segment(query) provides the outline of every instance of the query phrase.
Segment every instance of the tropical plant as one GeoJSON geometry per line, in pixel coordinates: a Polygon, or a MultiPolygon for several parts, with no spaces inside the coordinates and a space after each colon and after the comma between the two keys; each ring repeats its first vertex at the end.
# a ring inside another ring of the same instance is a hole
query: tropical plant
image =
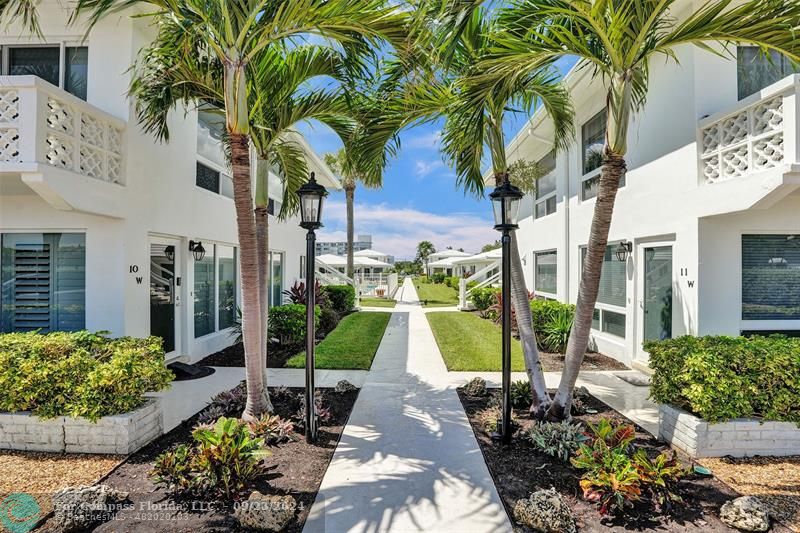
{"type": "MultiPolygon", "coordinates": [[[[496,291],[494,294],[494,302],[487,310],[487,315],[491,316],[496,324],[502,324],[503,304],[503,296],[501,291],[496,291]]],[[[516,311],[517,307],[512,305],[511,308],[511,324],[512,334],[516,335],[520,335],[520,330],[516,311]]],[[[533,293],[528,293],[528,302],[534,299],[533,293]]]]}
{"type": "Polygon", "coordinates": [[[588,438],[584,433],[583,427],[579,424],[566,421],[559,422],[537,422],[530,426],[523,434],[523,438],[528,441],[538,450],[548,455],[555,456],[566,463],[570,458],[588,438]]]}
{"type": "Polygon", "coordinates": [[[330,307],[341,316],[345,315],[353,311],[355,304],[355,290],[353,286],[349,285],[327,285],[323,287],[323,293],[330,304],[330,307]]]}
{"type": "MultiPolygon", "coordinates": [[[[306,306],[299,304],[284,304],[284,305],[272,307],[269,319],[268,330],[269,337],[278,339],[281,345],[288,346],[298,346],[302,343],[306,333],[306,306]]],[[[315,305],[315,327],[319,327],[320,311],[320,307],[315,305]]]]}
{"type": "Polygon", "coordinates": [[[418,243],[416,249],[415,262],[422,264],[424,269],[427,271],[427,267],[430,255],[436,253],[436,249],[434,245],[429,241],[425,240],[418,243]]]}
{"type": "Polygon", "coordinates": [[[566,307],[562,307],[553,314],[549,321],[546,322],[541,330],[541,343],[547,350],[557,353],[564,353],[567,345],[573,322],[574,316],[574,311],[566,307]]]}
{"type": "Polygon", "coordinates": [[[693,44],[718,55],[726,55],[726,46],[732,43],[756,45],[765,53],[773,50],[784,54],[794,61],[800,61],[800,40],[796,36],[800,23],[800,3],[790,0],[720,0],[693,7],[678,20],[678,0],[515,0],[497,9],[492,48],[477,64],[470,82],[471,100],[477,105],[494,94],[512,91],[522,81],[528,79],[554,60],[569,56],[578,58],[578,68],[586,69],[606,87],[606,128],[602,159],[603,163],[585,259],[580,278],[575,319],[566,352],[566,360],[559,387],[546,415],[550,420],[568,417],[572,393],[587,347],[617,190],[626,172],[627,141],[633,116],[643,108],[648,95],[650,63],[659,58],[677,61],[676,51],[681,45],[693,44]]]}
{"type": "MultiPolygon", "coordinates": [[[[260,252],[266,237],[259,238],[251,183],[250,142],[258,143],[250,121],[260,107],[253,106],[254,94],[266,67],[279,65],[284,52],[299,41],[315,34],[350,51],[364,51],[368,43],[377,45],[387,40],[397,42],[405,35],[406,14],[383,0],[366,0],[357,4],[348,1],[288,0],[269,2],[257,0],[77,0],[73,18],[88,14],[90,28],[104,16],[141,3],[153,6],[143,15],[155,19],[156,41],[139,55],[166,76],[185,76],[182,83],[169,83],[167,91],[154,96],[156,103],[161,96],[161,113],[149,115],[139,110],[140,119],[148,131],[156,131],[166,123],[166,113],[177,104],[197,105],[203,101],[224,108],[227,139],[230,151],[237,222],[243,318],[243,335],[248,393],[248,401],[242,416],[251,420],[271,408],[266,388],[266,343],[264,329],[267,303],[264,297],[266,255],[260,252]],[[148,124],[148,117],[156,121],[148,124]]],[[[260,108],[284,102],[261,102],[260,108]]],[[[138,86],[147,94],[147,84],[141,82],[138,86]]],[[[137,84],[135,79],[130,92],[137,93],[137,84]]],[[[262,201],[266,196],[263,188],[259,197],[262,201]]]]}
{"type": "Polygon", "coordinates": [[[518,380],[511,383],[510,392],[512,408],[523,409],[530,405],[531,389],[530,381],[524,380],[518,380]]]}
{"type": "MultiPolygon", "coordinates": [[[[283,291],[283,294],[289,299],[289,303],[306,305],[306,285],[304,281],[297,280],[289,289],[283,291]]],[[[327,299],[327,294],[323,289],[320,281],[316,279],[314,289],[314,300],[317,305],[326,306],[328,302],[327,299]]]]}
{"type": "Polygon", "coordinates": [[[487,313],[486,313],[495,301],[495,296],[499,291],[499,289],[491,287],[475,288],[469,294],[469,300],[479,312],[482,318],[487,318],[487,313]]]}
{"type": "Polygon", "coordinates": [[[266,445],[276,445],[290,440],[291,436],[294,431],[294,424],[289,420],[284,419],[277,415],[264,414],[257,420],[248,423],[248,428],[252,437],[262,439],[266,445]]]}

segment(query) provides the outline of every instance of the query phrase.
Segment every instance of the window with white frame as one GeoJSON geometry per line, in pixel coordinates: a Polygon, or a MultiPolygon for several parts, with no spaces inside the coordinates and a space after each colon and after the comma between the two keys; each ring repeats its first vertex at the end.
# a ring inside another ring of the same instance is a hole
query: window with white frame
{"type": "MultiPolygon", "coordinates": [[[[626,297],[627,285],[626,262],[618,260],[615,253],[616,243],[607,245],[603,261],[597,302],[592,321],[592,329],[622,338],[626,337],[626,297]]],[[[586,253],[586,247],[581,247],[581,270],[585,261],[586,253]]]]}
{"type": "Polygon", "coordinates": [[[237,272],[237,251],[235,247],[223,245],[208,245],[206,254],[202,260],[194,262],[194,284],[193,288],[194,302],[194,336],[197,338],[232,327],[236,319],[238,277],[237,272]]]}
{"type": "Polygon", "coordinates": [[[88,65],[88,48],[84,46],[68,46],[62,43],[45,45],[7,45],[2,47],[2,74],[7,75],[34,75],[86,101],[87,93],[88,65]]]}
{"type": "Polygon", "coordinates": [[[270,306],[277,306],[283,304],[283,274],[284,254],[281,252],[276,252],[270,251],[268,256],[270,275],[270,285],[268,288],[268,300],[270,306]]]}
{"type": "Polygon", "coordinates": [[[555,170],[556,164],[555,151],[552,151],[543,158],[538,163],[544,175],[537,180],[536,187],[535,196],[534,217],[537,219],[556,212],[556,181],[555,170]]]}
{"type": "Polygon", "coordinates": [[[534,253],[534,286],[536,294],[543,293],[554,295],[557,293],[557,251],[542,252],[534,253]]]}
{"type": "Polygon", "coordinates": [[[737,51],[737,74],[738,96],[740,100],[760,91],[770,85],[794,73],[800,73],[800,66],[794,65],[789,58],[776,51],[771,51],[765,54],[757,47],[751,46],[738,46],[737,51]]]}
{"type": "Polygon", "coordinates": [[[741,237],[742,251],[742,320],[800,320],[800,235],[792,234],[746,234],[741,237]]]}
{"type": "Polygon", "coordinates": [[[0,332],[40,331],[44,333],[54,331],[77,331],[85,328],[85,294],[86,260],[85,233],[3,233],[0,238],[0,332]]]}
{"type": "Polygon", "coordinates": [[[225,130],[225,117],[219,110],[209,106],[202,106],[198,111],[197,148],[196,179],[196,186],[217,194],[233,199],[233,184],[226,159],[222,140],[225,130]]]}
{"type": "MultiPolygon", "coordinates": [[[[607,121],[606,109],[604,109],[583,125],[581,129],[581,141],[582,145],[581,160],[583,175],[581,185],[581,200],[585,201],[596,197],[602,169],[604,155],[605,133],[607,121]]],[[[623,176],[619,183],[620,188],[625,186],[625,176],[623,176]]]]}

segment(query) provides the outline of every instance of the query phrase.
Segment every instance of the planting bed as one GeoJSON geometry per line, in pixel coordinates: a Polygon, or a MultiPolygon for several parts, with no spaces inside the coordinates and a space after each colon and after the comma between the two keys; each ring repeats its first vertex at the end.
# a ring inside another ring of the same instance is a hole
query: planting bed
{"type": "MultiPolygon", "coordinates": [[[[233,502],[214,501],[202,498],[185,498],[170,495],[161,487],[154,484],[149,475],[157,456],[178,444],[192,442],[191,431],[197,420],[195,416],[130,457],[102,482],[113,488],[130,493],[130,507],[117,512],[114,519],[95,527],[94,531],[113,532],[170,531],[180,532],[199,531],[237,531],[241,529],[233,515],[233,502]]],[[[270,448],[272,455],[266,458],[266,474],[257,481],[253,488],[266,495],[291,495],[297,500],[298,512],[284,531],[301,532],[321,482],[359,391],[336,393],[331,389],[321,389],[323,401],[332,411],[332,419],[320,425],[318,445],[307,445],[301,433],[295,433],[291,441],[270,448]]],[[[277,414],[287,419],[296,413],[304,389],[285,389],[289,394],[274,395],[273,402],[277,414]]]]}
{"type": "MultiPolygon", "coordinates": [[[[648,505],[639,505],[624,516],[610,518],[601,516],[596,505],[584,500],[578,483],[582,472],[569,464],[538,451],[516,433],[510,445],[504,446],[491,440],[476,415],[491,404],[491,395],[480,397],[468,396],[459,388],[459,395],[503,503],[513,522],[513,508],[516,501],[527,497],[536,490],[554,488],[564,497],[571,509],[580,531],[616,531],[639,530],[678,531],[731,531],[718,517],[721,505],[738,494],[715,478],[692,478],[681,481],[679,491],[685,503],[679,505],[668,515],[654,514],[648,505]]],[[[583,404],[598,412],[573,417],[575,421],[596,423],[602,418],[609,418],[616,423],[631,423],[628,419],[598,400],[590,397],[583,404]]],[[[635,444],[655,452],[667,449],[653,437],[637,426],[635,444]]],[[[526,410],[514,410],[522,428],[532,424],[526,410]]],[[[778,525],[772,531],[787,531],[778,525]]],[[[490,393],[496,395],[500,392],[495,389],[490,393]]]]}

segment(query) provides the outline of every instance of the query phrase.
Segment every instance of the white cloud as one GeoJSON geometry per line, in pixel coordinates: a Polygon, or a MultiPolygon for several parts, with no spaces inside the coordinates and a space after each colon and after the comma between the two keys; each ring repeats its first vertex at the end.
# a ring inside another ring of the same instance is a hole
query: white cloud
{"type": "MultiPolygon", "coordinates": [[[[493,228],[488,205],[485,217],[470,213],[462,213],[436,214],[412,208],[398,208],[383,204],[369,204],[357,203],[354,210],[356,234],[372,234],[374,248],[400,258],[414,258],[417,243],[423,240],[430,240],[439,250],[451,246],[456,249],[463,248],[469,252],[478,252],[482,246],[497,239],[497,233],[493,228]]],[[[346,204],[342,201],[328,201],[325,208],[325,227],[320,232],[319,241],[343,241],[346,237],[346,204]]]]}
{"type": "Polygon", "coordinates": [[[402,143],[403,148],[422,149],[439,149],[441,138],[441,131],[435,131],[430,133],[420,135],[412,137],[402,143]]]}
{"type": "Polygon", "coordinates": [[[440,160],[433,160],[429,161],[417,160],[415,163],[415,173],[417,177],[422,178],[426,177],[436,170],[444,167],[444,163],[440,160]]]}

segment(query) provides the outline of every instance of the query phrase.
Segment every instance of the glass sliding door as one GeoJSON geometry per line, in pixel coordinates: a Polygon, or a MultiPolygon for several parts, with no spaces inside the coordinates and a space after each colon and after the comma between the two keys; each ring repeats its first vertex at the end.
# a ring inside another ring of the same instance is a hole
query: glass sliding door
{"type": "Polygon", "coordinates": [[[162,242],[153,242],[150,246],[150,335],[162,338],[164,351],[168,354],[176,350],[176,306],[179,300],[177,293],[176,277],[180,254],[180,241],[171,242],[166,240],[162,242]]]}
{"type": "Polygon", "coordinates": [[[214,245],[209,245],[205,257],[200,261],[194,261],[194,338],[202,337],[215,331],[215,262],[214,245]]]}
{"type": "Polygon", "coordinates": [[[643,320],[643,341],[668,339],[672,337],[673,287],[672,282],[672,247],[668,246],[644,247],[643,320]]]}
{"type": "Polygon", "coordinates": [[[236,272],[237,270],[235,248],[229,246],[217,245],[218,265],[218,281],[219,285],[218,294],[218,329],[221,330],[232,327],[236,320],[236,272]]]}

